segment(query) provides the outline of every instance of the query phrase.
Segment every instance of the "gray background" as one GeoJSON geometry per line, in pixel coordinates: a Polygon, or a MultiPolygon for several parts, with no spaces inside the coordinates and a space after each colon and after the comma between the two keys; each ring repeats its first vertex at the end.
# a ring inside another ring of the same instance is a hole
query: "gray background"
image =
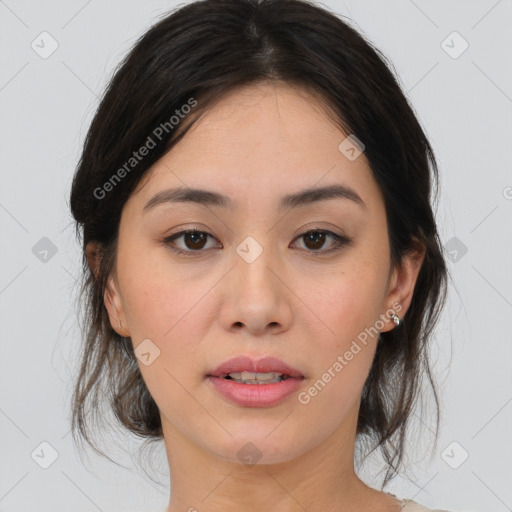
{"type": "MultiPolygon", "coordinates": [[[[74,307],[76,279],[80,269],[80,256],[67,206],[70,183],[84,137],[104,87],[113,70],[130,46],[160,15],[178,4],[171,1],[55,1],[0,0],[0,133],[1,155],[0,223],[2,244],[0,274],[1,339],[0,384],[0,511],[118,511],[163,510],[168,501],[168,489],[155,485],[119,451],[110,450],[128,469],[91,455],[84,468],[69,434],[69,401],[79,335],[74,307]],[[46,58],[39,56],[54,44],[45,31],[59,44],[55,52],[46,58]]],[[[401,0],[387,1],[330,1],[324,4],[349,18],[393,61],[401,82],[432,142],[440,164],[442,192],[437,217],[452,276],[448,303],[438,328],[432,351],[443,404],[442,434],[430,459],[421,450],[430,448],[428,416],[414,416],[420,440],[411,444],[408,477],[398,477],[387,490],[427,505],[459,511],[504,511],[512,509],[512,378],[509,369],[511,363],[512,261],[512,177],[511,168],[512,82],[510,51],[512,47],[512,0],[451,1],[401,0]]],[[[160,481],[167,485],[166,459],[161,445],[148,465],[160,469],[160,481]]],[[[118,438],[131,451],[140,444],[134,438],[118,438]]],[[[378,459],[362,475],[371,481],[378,459]]]]}

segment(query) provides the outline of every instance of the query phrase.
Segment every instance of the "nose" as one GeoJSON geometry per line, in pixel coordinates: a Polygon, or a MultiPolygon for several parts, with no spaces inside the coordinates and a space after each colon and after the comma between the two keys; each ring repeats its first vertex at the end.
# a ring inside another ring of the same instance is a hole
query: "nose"
{"type": "Polygon", "coordinates": [[[291,283],[286,283],[286,276],[283,271],[284,266],[277,259],[271,250],[264,249],[258,257],[252,261],[236,254],[233,268],[228,274],[225,279],[220,316],[220,321],[225,330],[235,332],[244,331],[253,336],[263,336],[270,333],[275,334],[289,329],[292,319],[292,300],[291,283]]]}

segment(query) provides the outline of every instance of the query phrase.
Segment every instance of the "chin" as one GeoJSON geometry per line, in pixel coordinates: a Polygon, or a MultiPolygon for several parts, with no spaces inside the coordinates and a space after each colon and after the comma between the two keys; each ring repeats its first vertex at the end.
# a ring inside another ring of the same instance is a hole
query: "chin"
{"type": "Polygon", "coordinates": [[[233,438],[224,439],[224,443],[219,443],[215,442],[209,447],[210,451],[220,458],[232,462],[248,466],[270,464],[279,464],[288,462],[300,456],[307,448],[300,443],[305,441],[303,435],[297,438],[287,435],[279,435],[276,431],[268,435],[273,429],[269,429],[264,432],[258,433],[247,434],[248,430],[246,427],[238,436],[231,430],[233,438]]]}

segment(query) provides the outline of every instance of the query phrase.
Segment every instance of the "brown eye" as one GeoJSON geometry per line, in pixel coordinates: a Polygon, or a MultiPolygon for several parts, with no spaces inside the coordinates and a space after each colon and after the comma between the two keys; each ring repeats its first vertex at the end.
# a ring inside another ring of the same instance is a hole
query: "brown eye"
{"type": "Polygon", "coordinates": [[[176,253],[188,255],[193,255],[195,251],[198,253],[203,252],[209,238],[214,238],[209,233],[197,230],[185,230],[164,239],[163,244],[167,246],[176,253]],[[182,239],[181,247],[177,247],[176,241],[182,239]]]}
{"type": "MultiPolygon", "coordinates": [[[[210,233],[193,229],[181,231],[164,239],[162,243],[174,252],[188,256],[198,255],[205,252],[210,247],[206,247],[210,237],[214,241],[214,237],[210,233]],[[176,242],[181,240],[180,245],[176,242]]],[[[339,250],[341,247],[350,245],[353,242],[348,238],[326,230],[311,230],[297,237],[297,240],[302,240],[305,246],[304,250],[310,254],[321,255],[330,253],[339,250]],[[329,239],[331,242],[327,249],[322,250],[329,239]]]]}
{"type": "Polygon", "coordinates": [[[310,232],[304,236],[305,245],[306,245],[308,249],[315,250],[321,249],[324,244],[326,239],[326,233],[315,231],[317,232],[310,232]]]}
{"type": "Polygon", "coordinates": [[[183,235],[183,239],[187,248],[191,249],[195,249],[195,250],[204,248],[208,235],[202,232],[192,231],[193,232],[188,232],[183,235]]]}
{"type": "Polygon", "coordinates": [[[338,235],[332,232],[324,230],[311,230],[299,236],[297,240],[303,240],[306,250],[312,253],[318,252],[320,254],[330,253],[337,250],[343,246],[351,244],[351,240],[346,237],[338,235]],[[325,250],[321,250],[329,239],[333,240],[329,248],[325,250]]]}

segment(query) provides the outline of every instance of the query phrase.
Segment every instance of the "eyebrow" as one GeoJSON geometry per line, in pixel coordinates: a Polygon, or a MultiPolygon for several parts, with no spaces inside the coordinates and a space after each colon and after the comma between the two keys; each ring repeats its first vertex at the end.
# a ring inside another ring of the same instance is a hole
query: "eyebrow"
{"type": "MultiPolygon", "coordinates": [[[[233,209],[234,204],[231,198],[225,195],[213,191],[197,188],[185,187],[179,187],[164,190],[153,196],[144,206],[143,211],[145,212],[163,204],[174,203],[184,203],[188,202],[202,205],[219,207],[233,209]]],[[[354,190],[347,186],[343,185],[332,185],[318,188],[304,189],[298,192],[287,195],[282,198],[279,205],[279,209],[292,208],[308,205],[321,201],[336,198],[347,199],[357,204],[364,209],[368,208],[362,199],[354,190]]]]}

